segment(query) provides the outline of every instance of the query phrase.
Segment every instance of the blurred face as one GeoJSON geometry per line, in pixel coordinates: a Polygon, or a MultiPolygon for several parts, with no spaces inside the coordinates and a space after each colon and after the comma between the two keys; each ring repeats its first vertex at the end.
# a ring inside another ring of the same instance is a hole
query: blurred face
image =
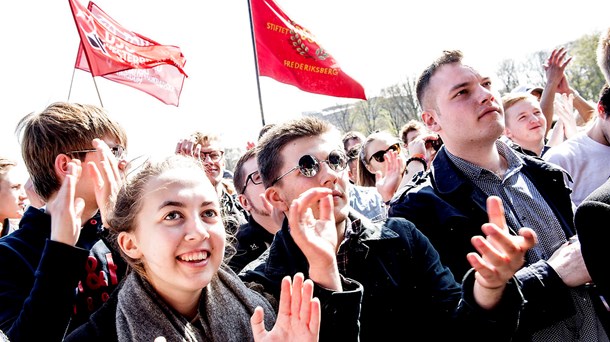
{"type": "Polygon", "coordinates": [[[205,166],[206,173],[211,182],[215,187],[222,180],[225,166],[224,149],[218,141],[209,141],[208,144],[201,146],[201,151],[200,155],[201,159],[205,166]]]}
{"type": "Polygon", "coordinates": [[[384,165],[388,162],[386,156],[390,153],[396,153],[399,161],[403,166],[406,162],[402,146],[399,145],[397,149],[393,146],[398,143],[398,141],[389,137],[381,137],[371,141],[366,147],[365,155],[367,162],[366,167],[372,174],[380,170],[383,176],[385,176],[387,167],[384,165]],[[384,154],[383,161],[378,160],[382,153],[384,154]]]}
{"type": "Polygon", "coordinates": [[[14,219],[18,219],[22,217],[27,204],[27,198],[20,174],[19,173],[19,169],[15,167],[10,167],[5,175],[0,177],[0,222],[7,218],[14,219]]]}
{"type": "Polygon", "coordinates": [[[517,102],[507,109],[505,109],[505,119],[506,125],[505,132],[506,136],[518,144],[524,146],[543,143],[546,131],[546,120],[540,108],[539,102],[534,98],[528,98],[517,102]]]}
{"type": "Polygon", "coordinates": [[[199,170],[186,168],[176,168],[165,172],[150,180],[146,186],[142,209],[137,216],[137,228],[131,233],[122,233],[129,237],[132,244],[127,246],[120,237],[121,248],[133,258],[142,260],[148,279],[159,294],[170,303],[181,298],[189,298],[199,295],[201,291],[210,281],[219,268],[223,259],[225,243],[225,230],[221,219],[218,198],[215,190],[199,170]]]}
{"type": "MultiPolygon", "coordinates": [[[[334,215],[337,223],[343,222],[347,216],[349,209],[347,168],[341,171],[336,171],[330,168],[327,162],[322,162],[316,175],[312,177],[305,177],[297,168],[287,174],[267,190],[267,198],[274,191],[283,205],[279,207],[274,201],[270,202],[279,209],[287,212],[293,200],[308,189],[316,187],[325,187],[333,190],[334,215]]],[[[279,156],[283,161],[283,165],[278,175],[282,175],[299,164],[299,159],[305,155],[311,155],[320,161],[327,160],[332,150],[344,151],[339,137],[331,133],[326,133],[318,136],[299,138],[284,146],[279,156]]],[[[312,210],[315,217],[319,217],[319,207],[315,206],[312,210]]]]}
{"type": "Polygon", "coordinates": [[[421,134],[420,130],[416,129],[409,131],[406,135],[406,140],[405,144],[407,144],[414,140],[416,138],[421,134]]]}
{"type": "Polygon", "coordinates": [[[460,63],[442,65],[431,78],[428,93],[428,102],[422,116],[428,127],[434,132],[439,133],[446,146],[455,150],[463,149],[467,150],[472,148],[473,144],[494,143],[504,131],[504,120],[502,107],[499,101],[500,95],[492,86],[491,78],[480,74],[473,69],[460,63]]]}
{"type": "Polygon", "coordinates": [[[270,213],[263,204],[264,199],[260,197],[264,195],[265,189],[261,179],[259,184],[254,184],[251,180],[255,178],[258,180],[259,176],[257,174],[253,174],[254,172],[258,173],[258,167],[256,158],[254,157],[248,160],[243,164],[242,168],[246,177],[245,190],[239,197],[243,197],[240,202],[246,210],[257,215],[265,216],[269,216],[270,213]],[[251,179],[247,177],[250,175],[251,179]]]}

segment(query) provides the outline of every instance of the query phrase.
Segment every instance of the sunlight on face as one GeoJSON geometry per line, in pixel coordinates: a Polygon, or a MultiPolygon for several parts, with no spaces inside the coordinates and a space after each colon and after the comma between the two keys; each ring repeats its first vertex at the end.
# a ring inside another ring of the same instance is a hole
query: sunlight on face
{"type": "Polygon", "coordinates": [[[4,176],[0,176],[0,220],[3,220],[7,218],[18,219],[22,217],[24,213],[27,203],[28,205],[27,198],[21,177],[22,178],[17,167],[10,167],[4,176]]]}
{"type": "Polygon", "coordinates": [[[137,214],[137,226],[133,234],[143,262],[147,277],[155,289],[165,298],[175,298],[184,293],[199,293],[211,280],[223,261],[225,244],[225,230],[221,217],[220,208],[216,192],[201,170],[186,168],[177,168],[166,171],[151,179],[145,187],[142,210],[137,214]]]}

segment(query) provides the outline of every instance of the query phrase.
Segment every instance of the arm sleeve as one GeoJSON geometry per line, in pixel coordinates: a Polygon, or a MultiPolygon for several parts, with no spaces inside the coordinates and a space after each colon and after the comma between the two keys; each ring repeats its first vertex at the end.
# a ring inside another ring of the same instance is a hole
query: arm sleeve
{"type": "MultiPolygon", "coordinates": [[[[53,241],[47,239],[40,262],[35,272],[32,286],[31,279],[32,275],[24,269],[24,262],[17,255],[13,258],[7,258],[10,264],[3,264],[0,268],[0,329],[4,331],[11,341],[32,341],[39,340],[43,336],[46,341],[61,341],[68,326],[73,307],[80,271],[85,264],[89,254],[87,250],[53,241]]],[[[2,254],[16,253],[8,249],[2,254]]]]}

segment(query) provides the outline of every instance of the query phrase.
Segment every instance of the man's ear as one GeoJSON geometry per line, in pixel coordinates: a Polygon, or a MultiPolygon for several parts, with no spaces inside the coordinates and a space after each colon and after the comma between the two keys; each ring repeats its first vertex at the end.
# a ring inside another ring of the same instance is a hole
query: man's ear
{"type": "Polygon", "coordinates": [[[250,211],[252,207],[249,201],[245,195],[241,194],[240,193],[237,197],[238,200],[241,205],[245,210],[250,211]]]}
{"type": "Polygon", "coordinates": [[[60,184],[63,180],[67,172],[67,167],[68,163],[73,159],[67,155],[62,153],[56,156],[54,164],[54,169],[55,173],[60,179],[60,184]]]}
{"type": "Polygon", "coordinates": [[[131,258],[136,260],[142,258],[142,253],[138,246],[137,241],[134,234],[130,232],[120,232],[118,236],[117,241],[121,249],[125,254],[131,258]]]}
{"type": "Polygon", "coordinates": [[[438,133],[441,129],[436,117],[436,112],[432,110],[426,110],[421,113],[422,120],[426,125],[429,130],[435,133],[438,133]]]}
{"type": "Polygon", "coordinates": [[[510,129],[505,127],[504,134],[507,137],[511,139],[513,138],[513,137],[512,133],[510,129]]]}
{"type": "Polygon", "coordinates": [[[278,209],[283,212],[287,212],[290,206],[290,203],[286,203],[286,202],[283,197],[277,190],[275,186],[271,186],[265,190],[265,199],[270,202],[272,206],[278,209]]]}

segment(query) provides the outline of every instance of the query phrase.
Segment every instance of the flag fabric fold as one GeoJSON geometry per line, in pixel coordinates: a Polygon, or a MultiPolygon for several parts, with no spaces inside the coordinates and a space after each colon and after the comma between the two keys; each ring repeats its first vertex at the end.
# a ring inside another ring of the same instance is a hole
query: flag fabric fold
{"type": "Polygon", "coordinates": [[[318,44],[314,36],[305,28],[292,21],[279,7],[273,0],[250,0],[258,66],[260,76],[266,76],[283,83],[295,86],[303,91],[337,97],[354,98],[366,100],[364,89],[359,83],[343,72],[334,58],[318,44]]]}
{"type": "Polygon", "coordinates": [[[149,94],[167,104],[178,106],[180,96],[186,74],[183,68],[186,61],[178,46],[162,45],[140,34],[127,30],[110,17],[91,1],[86,9],[76,0],[69,0],[73,15],[81,41],[78,52],[75,68],[89,72],[94,76],[101,76],[112,81],[129,86],[149,94]]]}

